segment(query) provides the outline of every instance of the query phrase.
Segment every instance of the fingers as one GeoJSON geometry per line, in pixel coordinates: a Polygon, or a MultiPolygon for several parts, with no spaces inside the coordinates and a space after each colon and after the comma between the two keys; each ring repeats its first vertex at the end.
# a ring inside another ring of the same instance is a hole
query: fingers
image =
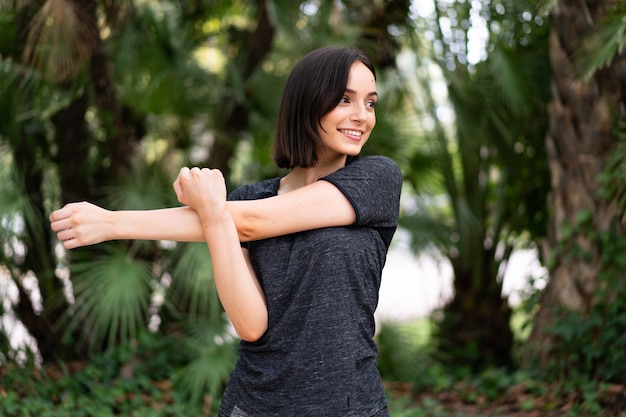
{"type": "Polygon", "coordinates": [[[57,231],[69,228],[77,224],[80,220],[80,210],[85,207],[87,203],[82,202],[80,203],[71,203],[67,204],[62,208],[55,211],[50,214],[49,219],[51,223],[51,227],[53,231],[57,231]]]}
{"type": "Polygon", "coordinates": [[[95,206],[85,202],[70,203],[59,209],[51,213],[49,217],[51,230],[56,232],[57,238],[61,241],[66,249],[72,249],[83,245],[80,236],[81,224],[85,221],[85,217],[95,206]]]}
{"type": "Polygon", "coordinates": [[[55,221],[52,221],[50,226],[53,231],[56,232],[69,228],[72,226],[71,221],[68,217],[64,219],[55,221]]]}
{"type": "Polygon", "coordinates": [[[77,239],[71,239],[63,241],[63,244],[64,248],[69,250],[74,249],[80,246],[77,239]]]}
{"type": "Polygon", "coordinates": [[[180,179],[184,177],[188,177],[190,172],[190,169],[187,167],[182,167],[179,171],[178,179],[180,179]]]}
{"type": "Polygon", "coordinates": [[[76,204],[74,203],[70,203],[68,204],[67,204],[62,208],[55,211],[50,214],[49,219],[52,222],[58,221],[66,218],[72,215],[72,207],[76,204]]]}
{"type": "Polygon", "coordinates": [[[217,175],[221,176],[221,172],[217,169],[204,168],[194,167],[190,168],[186,167],[182,167],[179,171],[178,178],[173,182],[174,189],[178,192],[182,192],[185,184],[196,180],[200,180],[206,176],[217,175]]]}
{"type": "Polygon", "coordinates": [[[57,233],[57,238],[63,242],[71,240],[76,238],[76,234],[74,230],[75,229],[68,228],[70,229],[64,229],[58,232],[57,233]]]}

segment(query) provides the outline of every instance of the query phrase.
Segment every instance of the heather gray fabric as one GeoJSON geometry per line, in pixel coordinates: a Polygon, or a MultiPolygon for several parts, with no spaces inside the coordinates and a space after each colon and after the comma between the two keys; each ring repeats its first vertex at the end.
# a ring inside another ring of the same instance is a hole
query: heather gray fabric
{"type": "MultiPolygon", "coordinates": [[[[383,412],[387,404],[377,366],[377,348],[373,340],[375,327],[374,314],[377,304],[381,275],[390,241],[397,225],[402,177],[398,166],[387,157],[375,156],[361,158],[323,179],[337,186],[350,201],[357,215],[356,223],[349,227],[325,228],[247,243],[252,263],[265,293],[269,312],[269,330],[255,343],[241,341],[239,348],[239,358],[223,396],[220,417],[230,417],[235,406],[246,415],[257,417],[340,417],[347,416],[370,417],[383,412]]],[[[279,177],[238,188],[228,197],[233,200],[259,199],[276,195],[279,177]]]]}

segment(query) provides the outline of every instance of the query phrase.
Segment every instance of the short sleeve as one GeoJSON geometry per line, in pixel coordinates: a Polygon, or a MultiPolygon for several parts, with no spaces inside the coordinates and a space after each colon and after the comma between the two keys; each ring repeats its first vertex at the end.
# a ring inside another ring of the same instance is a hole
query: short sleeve
{"type": "Polygon", "coordinates": [[[397,164],[389,158],[382,156],[369,156],[360,158],[348,165],[321,179],[329,182],[336,186],[348,199],[356,213],[355,225],[388,228],[397,226],[399,213],[400,196],[402,183],[402,174],[397,164]]]}
{"type": "MultiPolygon", "coordinates": [[[[243,185],[237,188],[228,195],[227,200],[229,201],[254,200],[266,198],[274,196],[277,194],[280,178],[274,178],[261,181],[256,183],[243,185]]],[[[248,243],[243,241],[240,245],[244,248],[248,249],[248,243]]]]}
{"type": "Polygon", "coordinates": [[[229,194],[227,200],[231,201],[246,200],[256,200],[271,197],[277,195],[280,178],[276,178],[268,179],[255,183],[243,185],[237,188],[229,194]]]}

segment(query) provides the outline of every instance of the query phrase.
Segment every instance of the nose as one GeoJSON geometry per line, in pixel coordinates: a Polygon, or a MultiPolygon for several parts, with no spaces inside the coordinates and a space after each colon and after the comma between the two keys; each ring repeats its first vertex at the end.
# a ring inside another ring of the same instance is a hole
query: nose
{"type": "Polygon", "coordinates": [[[353,108],[352,117],[351,117],[353,121],[364,121],[367,117],[367,112],[366,105],[362,103],[355,102],[353,108]]]}

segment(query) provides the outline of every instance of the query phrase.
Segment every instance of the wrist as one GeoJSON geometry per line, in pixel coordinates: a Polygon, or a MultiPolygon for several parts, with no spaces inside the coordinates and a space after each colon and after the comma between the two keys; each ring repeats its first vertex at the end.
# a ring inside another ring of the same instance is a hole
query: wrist
{"type": "Polygon", "coordinates": [[[122,211],[106,210],[105,213],[105,223],[109,226],[104,228],[105,229],[104,236],[104,240],[114,240],[125,239],[126,232],[124,224],[124,219],[129,216],[124,215],[122,211]]]}
{"type": "Polygon", "coordinates": [[[232,218],[227,210],[203,210],[199,212],[196,212],[204,229],[213,228],[218,228],[224,225],[232,222],[232,218]]]}

